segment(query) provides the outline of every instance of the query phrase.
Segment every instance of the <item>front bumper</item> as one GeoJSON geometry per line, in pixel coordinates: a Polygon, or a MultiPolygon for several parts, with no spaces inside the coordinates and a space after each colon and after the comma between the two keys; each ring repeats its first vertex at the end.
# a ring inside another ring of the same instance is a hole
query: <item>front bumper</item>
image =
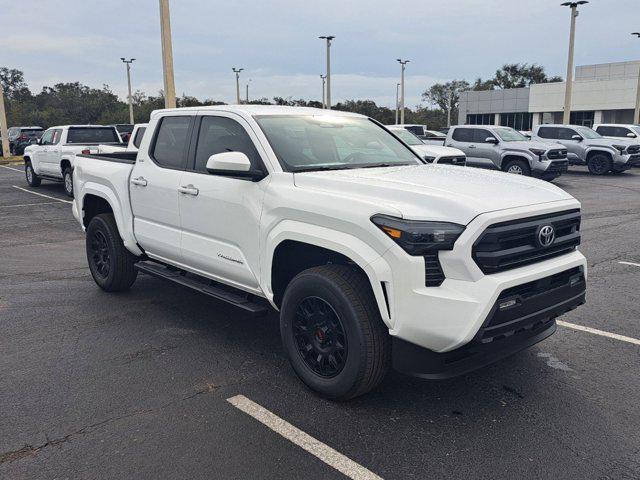
{"type": "Polygon", "coordinates": [[[398,338],[393,338],[392,356],[394,369],[404,373],[423,378],[438,379],[456,376],[475,370],[537,343],[554,333],[556,328],[555,318],[585,303],[586,278],[583,267],[576,267],[530,283],[503,290],[493,305],[487,317],[471,342],[454,350],[438,353],[398,338]]]}
{"type": "Polygon", "coordinates": [[[614,165],[619,168],[628,169],[633,167],[640,166],[640,154],[633,154],[631,155],[617,155],[614,159],[614,165]]]}
{"type": "Polygon", "coordinates": [[[555,178],[568,171],[568,167],[569,163],[566,158],[559,160],[548,160],[537,163],[532,171],[533,175],[540,178],[555,178]]]}

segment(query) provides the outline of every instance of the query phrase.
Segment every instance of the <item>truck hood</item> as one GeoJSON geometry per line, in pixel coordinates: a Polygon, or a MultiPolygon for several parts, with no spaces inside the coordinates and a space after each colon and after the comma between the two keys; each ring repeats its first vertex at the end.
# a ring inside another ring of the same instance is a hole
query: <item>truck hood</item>
{"type": "Polygon", "coordinates": [[[436,166],[429,164],[379,168],[367,168],[331,171],[294,173],[295,187],[330,192],[343,198],[347,209],[349,200],[366,202],[375,206],[377,213],[401,214],[403,218],[418,220],[448,221],[465,225],[481,213],[560,201],[573,200],[572,196],[548,182],[527,177],[486,170],[453,166],[436,166]]]}
{"type": "Polygon", "coordinates": [[[528,141],[516,141],[506,142],[500,143],[507,149],[511,149],[524,151],[528,152],[530,148],[547,150],[552,149],[564,148],[564,146],[557,143],[536,140],[528,141]]]}
{"type": "Polygon", "coordinates": [[[429,144],[422,145],[413,145],[410,147],[422,156],[426,155],[435,157],[446,156],[465,156],[464,152],[456,148],[442,146],[429,144]]]}
{"type": "Polygon", "coordinates": [[[601,138],[597,139],[586,139],[582,141],[589,146],[602,146],[611,147],[614,145],[620,145],[629,146],[638,144],[640,142],[629,139],[619,138],[614,139],[608,138],[601,138]]]}

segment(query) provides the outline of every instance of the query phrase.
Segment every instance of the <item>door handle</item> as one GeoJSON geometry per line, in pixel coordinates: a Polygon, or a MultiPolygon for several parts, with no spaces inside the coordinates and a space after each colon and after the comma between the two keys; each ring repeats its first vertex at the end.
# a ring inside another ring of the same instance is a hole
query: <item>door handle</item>
{"type": "Polygon", "coordinates": [[[199,189],[195,187],[191,184],[190,184],[186,186],[182,186],[178,188],[178,192],[183,193],[181,194],[196,196],[199,194],[199,189]]]}
{"type": "Polygon", "coordinates": [[[131,183],[135,185],[146,187],[148,183],[146,179],[145,180],[143,176],[131,179],[131,183]]]}
{"type": "Polygon", "coordinates": [[[473,149],[477,148],[476,147],[475,145],[469,145],[468,148],[473,149]]]}

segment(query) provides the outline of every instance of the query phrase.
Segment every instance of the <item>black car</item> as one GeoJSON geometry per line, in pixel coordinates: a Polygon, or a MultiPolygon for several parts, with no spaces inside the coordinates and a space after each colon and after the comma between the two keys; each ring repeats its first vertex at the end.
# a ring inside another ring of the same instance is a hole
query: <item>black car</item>
{"type": "Polygon", "coordinates": [[[8,130],[8,138],[10,151],[11,155],[22,155],[26,146],[35,142],[42,136],[44,129],[38,126],[23,127],[10,127],[8,130]]]}

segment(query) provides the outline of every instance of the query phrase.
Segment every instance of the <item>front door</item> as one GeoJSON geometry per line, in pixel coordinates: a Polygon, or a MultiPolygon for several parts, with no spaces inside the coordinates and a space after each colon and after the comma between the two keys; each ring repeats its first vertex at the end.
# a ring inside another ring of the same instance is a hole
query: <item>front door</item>
{"type": "Polygon", "coordinates": [[[204,275],[247,290],[257,290],[259,282],[259,228],[263,199],[269,176],[258,182],[245,179],[209,174],[206,169],[207,159],[214,154],[232,151],[244,152],[252,162],[252,168],[265,169],[261,156],[255,145],[259,145],[253,131],[245,121],[233,114],[219,113],[212,115],[204,114],[196,120],[195,128],[197,136],[192,143],[190,166],[182,175],[180,185],[182,190],[179,199],[182,228],[182,253],[185,264],[204,275]]]}
{"type": "Polygon", "coordinates": [[[180,178],[187,162],[188,142],[194,117],[188,113],[161,117],[158,121],[148,152],[143,152],[139,155],[130,177],[130,195],[134,219],[134,230],[137,241],[151,257],[171,263],[181,263],[181,233],[179,202],[179,194],[180,178]]]}
{"type": "Polygon", "coordinates": [[[497,136],[490,131],[485,129],[474,129],[474,144],[476,148],[474,154],[479,164],[487,168],[501,168],[501,156],[498,147],[493,143],[486,142],[487,138],[492,137],[498,140],[497,136]]]}
{"type": "Polygon", "coordinates": [[[49,150],[52,146],[53,140],[54,130],[50,129],[45,132],[41,138],[41,142],[34,151],[32,155],[31,161],[34,169],[37,174],[51,174],[50,167],[48,164],[48,157],[49,150]]]}

